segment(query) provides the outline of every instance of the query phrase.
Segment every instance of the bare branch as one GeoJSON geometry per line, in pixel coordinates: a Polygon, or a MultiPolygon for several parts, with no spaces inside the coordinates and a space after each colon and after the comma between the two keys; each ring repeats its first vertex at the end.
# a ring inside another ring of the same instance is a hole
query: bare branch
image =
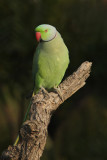
{"type": "Polygon", "coordinates": [[[21,128],[20,131],[20,140],[17,146],[9,146],[7,150],[3,152],[3,153],[0,159],[3,160],[10,160],[8,159],[15,160],[40,160],[40,158],[42,155],[46,142],[48,132],[47,131],[48,125],[50,121],[51,116],[53,111],[55,111],[60,105],[62,103],[71,96],[77,91],[84,86],[86,82],[85,82],[88,77],[89,77],[92,63],[87,61],[83,63],[82,63],[78,70],[71,75],[64,81],[59,85],[60,91],[63,98],[63,102],[62,100],[58,94],[54,92],[47,93],[43,91],[45,90],[40,90],[40,92],[32,98],[32,103],[30,113],[30,120],[25,122],[21,128]]]}

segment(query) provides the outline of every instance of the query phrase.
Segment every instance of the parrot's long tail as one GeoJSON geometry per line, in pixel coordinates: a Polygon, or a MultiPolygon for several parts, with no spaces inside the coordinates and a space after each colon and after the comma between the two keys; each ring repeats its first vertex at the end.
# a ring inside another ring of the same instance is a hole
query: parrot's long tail
{"type": "MultiPolygon", "coordinates": [[[[31,99],[27,109],[23,122],[24,123],[26,121],[28,114],[29,113],[32,102],[31,99]]],[[[14,143],[14,146],[16,146],[19,140],[19,135],[18,135],[14,143]]],[[[34,94],[33,92],[33,94],[32,97],[34,94]]]]}

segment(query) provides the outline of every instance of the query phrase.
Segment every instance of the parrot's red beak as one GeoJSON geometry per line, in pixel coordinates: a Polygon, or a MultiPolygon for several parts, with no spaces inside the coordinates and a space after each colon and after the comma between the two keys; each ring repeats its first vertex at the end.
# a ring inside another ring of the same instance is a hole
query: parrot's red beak
{"type": "Polygon", "coordinates": [[[41,33],[40,32],[36,32],[36,38],[38,42],[40,41],[41,37],[41,33]]]}

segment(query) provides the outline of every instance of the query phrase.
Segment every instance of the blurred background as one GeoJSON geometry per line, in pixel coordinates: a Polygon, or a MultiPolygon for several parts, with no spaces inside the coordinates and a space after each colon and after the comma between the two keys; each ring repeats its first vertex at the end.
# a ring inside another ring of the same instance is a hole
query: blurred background
{"type": "Polygon", "coordinates": [[[61,34],[69,50],[70,64],[65,76],[65,78],[78,68],[81,63],[87,60],[93,62],[91,75],[87,81],[87,84],[74,95],[65,102],[53,115],[49,127],[49,134],[42,160],[79,160],[107,160],[107,83],[107,12],[107,0],[44,0],[2,0],[0,2],[0,153],[7,148],[9,144],[13,144],[23,120],[26,109],[30,101],[25,99],[26,97],[32,89],[33,85],[32,80],[32,61],[34,52],[37,45],[34,29],[40,24],[50,24],[56,27],[61,34]]]}

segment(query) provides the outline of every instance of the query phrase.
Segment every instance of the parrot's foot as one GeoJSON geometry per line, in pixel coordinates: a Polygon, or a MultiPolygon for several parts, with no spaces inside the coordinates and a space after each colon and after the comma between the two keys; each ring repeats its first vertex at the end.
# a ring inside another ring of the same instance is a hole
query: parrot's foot
{"type": "Polygon", "coordinates": [[[59,87],[55,87],[53,88],[54,90],[59,96],[62,101],[64,101],[63,97],[61,93],[61,91],[59,87]]]}
{"type": "Polygon", "coordinates": [[[41,90],[46,94],[44,95],[48,96],[49,99],[50,97],[50,96],[47,90],[43,87],[41,87],[41,90]]]}

